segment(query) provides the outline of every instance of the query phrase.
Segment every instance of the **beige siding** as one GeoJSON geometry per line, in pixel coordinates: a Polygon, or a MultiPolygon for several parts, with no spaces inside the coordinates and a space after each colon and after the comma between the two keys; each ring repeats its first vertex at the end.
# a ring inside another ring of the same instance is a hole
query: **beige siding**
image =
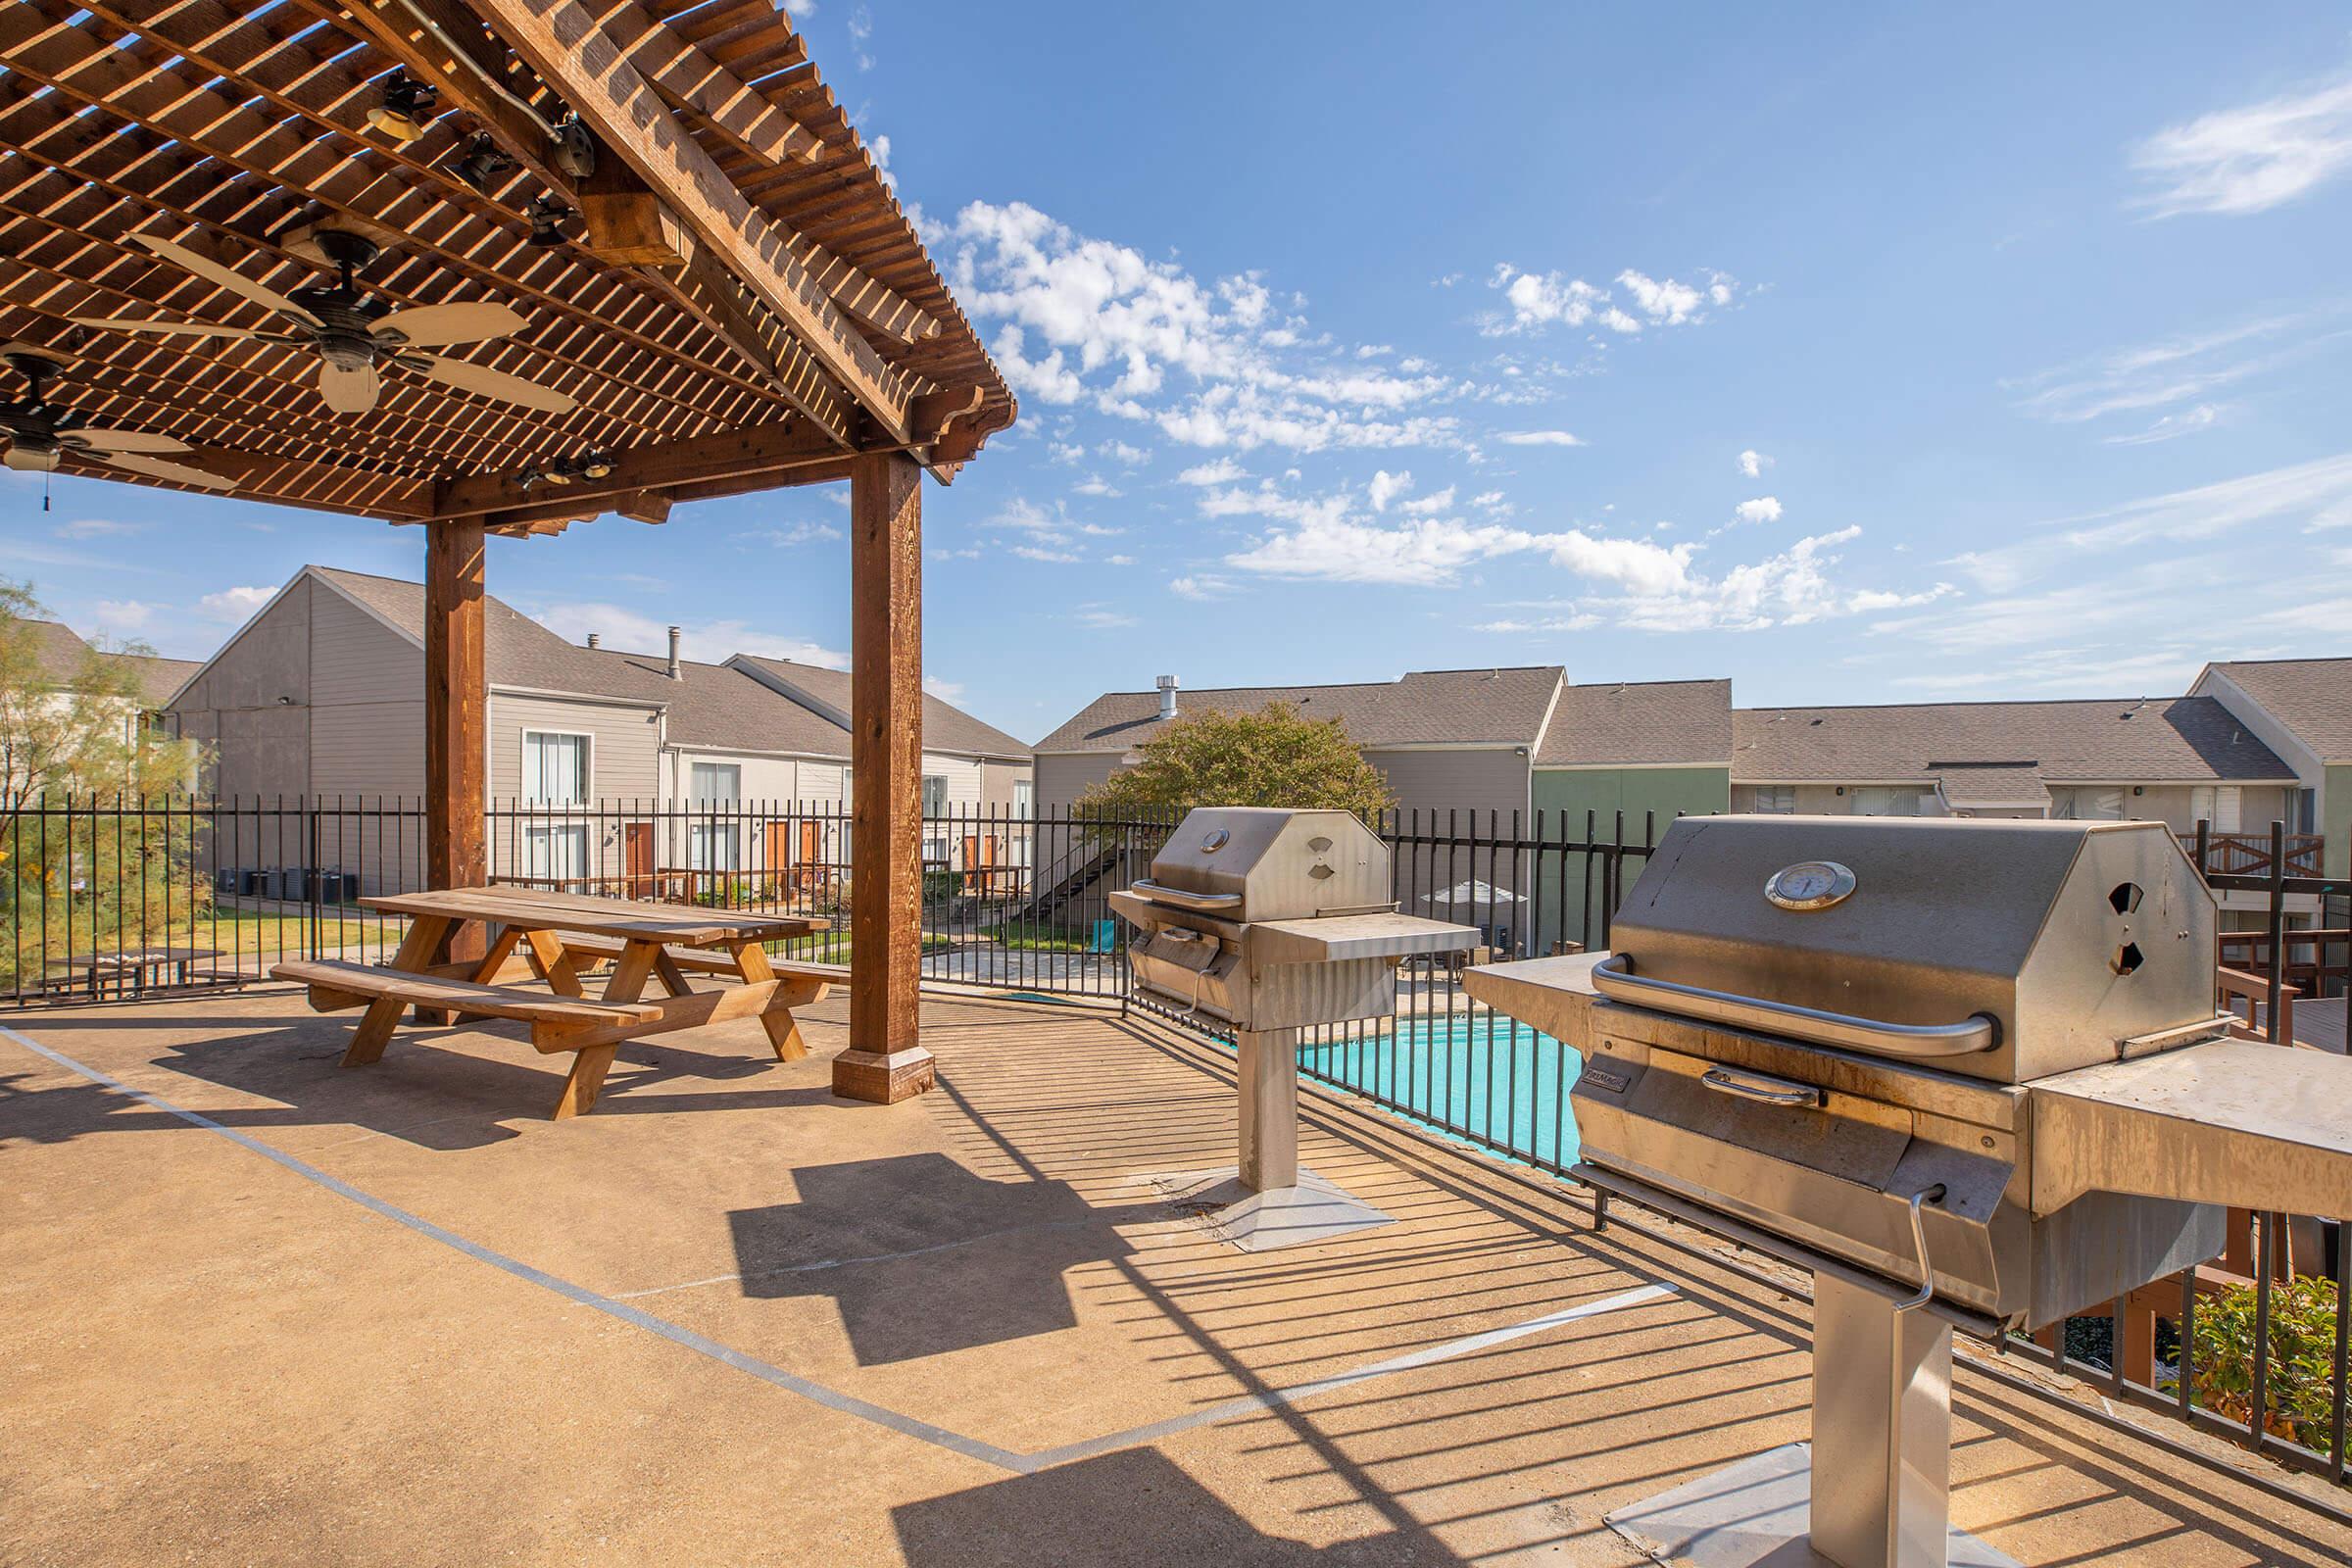
{"type": "Polygon", "coordinates": [[[1076,799],[1092,786],[1109,777],[1119,766],[1119,755],[1111,753],[1041,755],[1035,760],[1037,809],[1042,816],[1065,816],[1076,799]]]}
{"type": "MultiPolygon", "coordinates": [[[[424,652],[341,594],[321,587],[313,593],[311,620],[313,702],[318,707],[421,702],[424,677],[424,652]]],[[[421,753],[416,765],[421,772],[421,753]]]]}
{"type": "Polygon", "coordinates": [[[1488,831],[1488,812],[1494,812],[1503,831],[1509,831],[1512,812],[1519,811],[1523,828],[1528,824],[1531,775],[1528,757],[1510,748],[1451,748],[1421,751],[1366,750],[1365,756],[1383,774],[1409,821],[1412,810],[1420,808],[1426,825],[1434,814],[1441,823],[1451,810],[1464,833],[1470,830],[1472,811],[1480,833],[1488,831]]]}
{"type": "Polygon", "coordinates": [[[424,754],[425,736],[424,706],[420,696],[411,700],[318,707],[311,714],[313,793],[322,797],[353,795],[421,798],[425,785],[424,754]]]}
{"type": "Polygon", "coordinates": [[[311,792],[310,725],[311,679],[310,614],[314,583],[304,577],[235,637],[186,688],[172,708],[183,735],[204,740],[216,754],[202,788],[220,797],[299,797],[311,792]]]}
{"type": "Polygon", "coordinates": [[[653,799],[662,791],[658,768],[659,725],[653,709],[492,692],[489,705],[489,793],[494,801],[514,800],[521,794],[522,736],[528,730],[591,735],[589,796],[595,800],[653,799]]]}
{"type": "MultiPolygon", "coordinates": [[[[2125,817],[2137,820],[2162,820],[2182,834],[2194,831],[2197,787],[2183,784],[2149,784],[2140,786],[2121,785],[2125,817]]],[[[2266,833],[2273,819],[2293,821],[2294,804],[2292,788],[2265,785],[2240,786],[2239,832],[2266,833]]],[[[1824,785],[1795,785],[1795,810],[1801,814],[1853,814],[1856,786],[1824,785]]],[[[1753,811],[1758,786],[1742,784],[1733,787],[1732,808],[1735,811],[1753,811]]],[[[1939,814],[1932,786],[1917,787],[1923,799],[1922,814],[1939,814]]],[[[2076,786],[2051,785],[2052,795],[2062,800],[2065,791],[2076,786]]],[[[2003,815],[2039,813],[1999,812],[2003,815]]]]}
{"type": "Polygon", "coordinates": [[[1015,781],[1030,778],[1034,772],[1030,764],[992,760],[982,761],[981,807],[984,811],[1001,815],[1010,812],[1013,807],[1015,781]]]}
{"type": "Polygon", "coordinates": [[[975,760],[925,753],[922,758],[921,770],[926,778],[937,777],[945,780],[945,801],[948,810],[964,813],[976,810],[982,799],[982,764],[975,760]]]}

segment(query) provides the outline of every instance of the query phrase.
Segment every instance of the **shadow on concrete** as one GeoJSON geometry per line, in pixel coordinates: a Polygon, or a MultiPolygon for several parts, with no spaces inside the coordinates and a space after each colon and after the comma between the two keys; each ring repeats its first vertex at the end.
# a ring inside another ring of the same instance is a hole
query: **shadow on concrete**
{"type": "Polygon", "coordinates": [[[908,1568],[1168,1568],[1172,1565],[1213,1565],[1222,1568],[1364,1568],[1456,1563],[1463,1560],[1427,1532],[1413,1526],[1322,1546],[1266,1535],[1157,1450],[1139,1447],[895,1508],[892,1517],[908,1568]]]}
{"type": "MultiPolygon", "coordinates": [[[[146,1063],[275,1104],[196,1109],[224,1126],[246,1131],[308,1126],[356,1126],[437,1152],[457,1152],[513,1140],[530,1123],[549,1119],[572,1061],[568,1054],[540,1054],[528,1042],[525,1026],[474,1022],[447,1029],[402,1025],[379,1062],[347,1070],[338,1065],[356,1014],[325,1017],[203,1019],[204,1025],[236,1031],[169,1045],[146,1063]],[[488,1036],[493,1049],[514,1052],[513,1061],[448,1047],[488,1036]]],[[[765,1054],[705,1054],[662,1038],[622,1046],[592,1116],[770,1109],[829,1102],[829,1087],[645,1095],[650,1088],[687,1081],[730,1084],[779,1071],[782,1065],[765,1054]]],[[[187,1124],[115,1091],[78,1083],[35,1088],[0,1084],[0,1138],[56,1144],[86,1133],[187,1124]]],[[[20,1018],[12,1025],[70,1056],[76,1055],[74,1033],[119,1034],[129,1014],[20,1018]]],[[[170,1086],[146,1085],[170,1101],[181,1099],[170,1086]]]]}
{"type": "Polygon", "coordinates": [[[984,1179],[942,1153],[923,1153],[795,1169],[800,1201],[728,1214],[744,1293],[760,1298],[834,1297],[858,1361],[864,1365],[892,1363],[1075,1328],[1076,1313],[1062,1276],[1077,1265],[1126,1257],[1133,1249],[1112,1227],[1125,1214],[1162,1211],[1151,1202],[1130,1209],[1095,1207],[1067,1184],[1048,1179],[1003,1182],[984,1179]]]}

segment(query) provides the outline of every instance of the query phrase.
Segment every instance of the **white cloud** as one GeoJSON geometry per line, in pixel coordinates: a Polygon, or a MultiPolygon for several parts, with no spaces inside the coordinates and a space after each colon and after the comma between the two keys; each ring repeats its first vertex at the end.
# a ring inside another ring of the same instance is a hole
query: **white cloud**
{"type": "Polygon", "coordinates": [[[764,543],[777,548],[786,548],[815,541],[843,538],[843,530],[833,524],[804,520],[747,530],[738,536],[744,540],[764,543]]]}
{"type": "MultiPolygon", "coordinates": [[[[757,629],[742,619],[728,618],[682,625],[681,645],[684,658],[716,663],[737,653],[784,659],[844,670],[850,665],[849,654],[806,640],[757,629]]],[[[650,654],[666,653],[666,625],[628,608],[607,603],[567,602],[542,606],[532,617],[566,640],[580,644],[589,633],[599,633],[606,649],[650,654]]]]}
{"type": "Polygon", "coordinates": [[[1128,443],[1122,440],[1113,439],[1102,444],[1098,450],[1099,454],[1131,468],[1137,467],[1149,461],[1151,455],[1148,450],[1128,443]]]}
{"type": "Polygon", "coordinates": [[[1578,447],[1586,444],[1582,439],[1565,430],[1546,429],[1500,432],[1494,438],[1502,444],[1516,446],[1542,446],[1578,447]]]}
{"type": "Polygon", "coordinates": [[[945,702],[954,703],[961,698],[967,688],[961,683],[951,681],[932,675],[926,675],[922,681],[922,687],[925,692],[945,702]]]}
{"type": "Polygon", "coordinates": [[[1118,498],[1124,493],[1099,475],[1092,475],[1072,487],[1073,494],[1097,498],[1118,498]]]}
{"type": "Polygon", "coordinates": [[[1210,486],[1230,484],[1248,477],[1247,470],[1229,457],[1221,457],[1210,462],[1186,468],[1179,473],[1178,478],[1181,483],[1196,486],[1210,486]]]}
{"type": "Polygon", "coordinates": [[[133,600],[101,600],[95,606],[95,617],[103,625],[115,631],[131,631],[142,627],[148,623],[159,607],[149,603],[133,600]]]}
{"type": "Polygon", "coordinates": [[[1090,629],[1104,630],[1132,627],[1138,623],[1134,615],[1102,606],[1095,605],[1080,608],[1071,617],[1080,624],[1090,629]]]}
{"type": "Polygon", "coordinates": [[[1734,508],[1735,518],[1739,524],[1760,524],[1777,522],[1782,518],[1784,508],[1776,497],[1766,496],[1743,501],[1734,508]]]}
{"type": "Polygon", "coordinates": [[[1074,465],[1084,460],[1088,452],[1084,445],[1055,441],[1049,444],[1049,457],[1055,463],[1074,465]]]}
{"type": "Polygon", "coordinates": [[[2132,150],[2132,164],[2149,187],[2132,203],[2158,219],[2190,214],[2248,215],[2296,200],[2352,169],[2352,78],[2210,114],[2159,131],[2132,150]]]}
{"type": "Polygon", "coordinates": [[[1104,564],[1113,566],[1129,566],[1136,564],[1136,558],[1122,554],[1112,554],[1103,558],[1104,564]]]}
{"type": "Polygon", "coordinates": [[[125,536],[147,531],[148,524],[98,518],[83,518],[67,522],[54,530],[58,537],[70,539],[84,539],[125,536]]]}
{"type": "Polygon", "coordinates": [[[1403,501],[1399,506],[1399,511],[1407,514],[1430,515],[1447,513],[1453,509],[1456,493],[1456,487],[1450,485],[1425,496],[1403,501]]]}
{"type": "Polygon", "coordinates": [[[1490,318],[1482,327],[1490,336],[1560,326],[1575,328],[1593,322],[1623,334],[1639,332],[1644,322],[1668,327],[1703,321],[1709,309],[1732,305],[1740,289],[1736,278],[1710,270],[1702,282],[1687,283],[1671,278],[1657,279],[1631,268],[1617,273],[1613,284],[1625,292],[1639,317],[1617,304],[1611,290],[1561,272],[1526,272],[1507,263],[1496,266],[1489,285],[1501,291],[1511,313],[1507,318],[1490,318]]]}
{"type": "Polygon", "coordinates": [[[1368,501],[1374,512],[1384,512],[1392,500],[1412,488],[1413,480],[1411,473],[1407,470],[1393,474],[1383,469],[1376,471],[1368,487],[1368,501]]]}
{"type": "Polygon", "coordinates": [[[2004,383],[2005,388],[2020,395],[2015,406],[2028,416],[2060,423],[2080,423],[2117,413],[2138,413],[2183,403],[2339,345],[2348,336],[2346,329],[2312,330],[2315,312],[2259,318],[2230,326],[2094,355],[2004,383]]]}
{"type": "Polygon", "coordinates": [[[1752,449],[1747,449],[1740,453],[1736,461],[1740,473],[1750,478],[1760,477],[1764,467],[1772,466],[1773,459],[1752,449]]]}
{"type": "Polygon", "coordinates": [[[2159,417],[2153,424],[2141,431],[2105,437],[2106,444],[2140,445],[2163,442],[2210,428],[2220,419],[2221,406],[2208,403],[2159,417]]]}
{"type": "Polygon", "coordinates": [[[1026,545],[1011,546],[1011,555],[1036,562],[1054,564],[1074,564],[1084,559],[1077,553],[1026,545]]]}
{"type": "Polygon", "coordinates": [[[267,605],[279,592],[277,588],[270,586],[236,586],[202,596],[198,603],[199,610],[207,616],[223,621],[242,622],[267,605]]]}
{"type": "Polygon", "coordinates": [[[1170,592],[1181,598],[1198,601],[1221,598],[1233,590],[1234,585],[1231,579],[1216,574],[1198,573],[1173,577],[1168,584],[1170,592]]]}

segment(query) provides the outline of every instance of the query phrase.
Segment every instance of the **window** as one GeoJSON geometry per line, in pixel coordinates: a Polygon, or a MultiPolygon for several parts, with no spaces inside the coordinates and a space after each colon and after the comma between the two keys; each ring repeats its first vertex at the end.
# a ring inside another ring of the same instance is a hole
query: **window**
{"type": "Polygon", "coordinates": [[[2126,815],[2126,793],[2122,788],[2077,787],[2052,791],[2051,816],[2057,820],[2124,820],[2126,815]]]}
{"type": "Polygon", "coordinates": [[[690,799],[696,802],[735,802],[741,798],[741,764],[695,761],[691,764],[690,799]]]}
{"type": "Polygon", "coordinates": [[[1033,782],[1028,779],[1015,779],[1012,788],[1012,814],[1017,819],[1028,819],[1034,814],[1033,782]]]}
{"type": "Polygon", "coordinates": [[[584,803],[589,795],[590,737],[584,734],[525,731],[522,737],[522,786],[525,799],[534,804],[567,805],[584,803]]]}
{"type": "Polygon", "coordinates": [[[1914,786],[1863,786],[1849,790],[1852,813],[1875,816],[1915,816],[1920,814],[1921,792],[1914,786]]]}
{"type": "Polygon", "coordinates": [[[944,776],[927,774],[922,777],[921,790],[921,808],[924,815],[930,816],[944,815],[947,809],[947,780],[944,776]]]}
{"type": "Polygon", "coordinates": [[[695,821],[688,825],[688,858],[690,870],[731,871],[740,869],[740,837],[736,823],[729,821],[695,821]]]}
{"type": "Polygon", "coordinates": [[[524,875],[537,884],[558,883],[566,891],[583,891],[588,861],[588,828],[582,824],[528,824],[524,834],[524,875]]]}
{"type": "Polygon", "coordinates": [[[1792,814],[1796,811],[1795,790],[1794,786],[1756,786],[1753,791],[1753,810],[1760,813],[1792,814]]]}
{"type": "Polygon", "coordinates": [[[2214,833],[2235,833],[2241,831],[2241,789],[2234,786],[2197,787],[2191,791],[2191,821],[2208,820],[2214,833]]]}

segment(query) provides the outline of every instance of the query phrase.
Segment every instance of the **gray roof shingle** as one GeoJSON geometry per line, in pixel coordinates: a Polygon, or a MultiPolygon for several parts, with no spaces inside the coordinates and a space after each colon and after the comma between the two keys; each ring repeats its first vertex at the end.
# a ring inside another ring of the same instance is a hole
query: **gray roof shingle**
{"type": "Polygon", "coordinates": [[[667,676],[665,655],[582,650],[606,667],[615,685],[628,684],[633,690],[651,685],[669,706],[666,734],[673,745],[754,753],[777,753],[844,760],[850,758],[850,731],[734,667],[681,660],[679,679],[667,676]]]}
{"type": "MultiPolygon", "coordinates": [[[[494,597],[485,595],[485,658],[489,682],[497,686],[623,698],[655,703],[668,701],[666,676],[648,676],[636,669],[606,664],[597,652],[578,647],[494,597]]],[[[421,641],[424,619],[424,589],[420,583],[313,565],[306,569],[366,607],[413,640],[421,641]]]]}
{"type": "Polygon", "coordinates": [[[2327,762],[2352,761],[2352,658],[2224,662],[2210,666],[2237,686],[2327,762]]]}
{"type": "MultiPolygon", "coordinates": [[[[924,693],[922,747],[936,753],[1025,760],[1031,756],[1030,746],[930,693],[924,693]]],[[[806,694],[818,705],[846,717],[851,711],[852,672],[763,656],[739,655],[730,662],[765,671],[775,679],[806,694]]]]}
{"type": "Polygon", "coordinates": [[[1538,767],[1559,767],[1650,764],[1727,765],[1734,746],[1730,679],[1682,681],[1573,685],[1563,689],[1537,760],[1538,767]]]}
{"type": "MultiPolygon", "coordinates": [[[[1535,745],[1563,674],[1559,665],[1409,672],[1396,681],[1339,685],[1204,689],[1179,692],[1179,712],[1248,712],[1281,702],[1309,718],[1339,718],[1355,744],[1370,748],[1421,744],[1535,745]]],[[[1038,752],[1121,752],[1153,738],[1160,730],[1157,691],[1104,693],[1037,745],[1038,752]]]]}
{"type": "Polygon", "coordinates": [[[63,623],[50,620],[26,620],[35,637],[35,662],[43,678],[63,688],[80,678],[86,659],[94,655],[114,666],[125,668],[134,676],[144,703],[160,709],[202,665],[201,662],[170,659],[148,654],[116,653],[94,648],[63,623]]]}
{"type": "Polygon", "coordinates": [[[2003,763],[2049,781],[2244,782],[2292,779],[2293,773],[2214,698],[2157,698],[1746,710],[1734,711],[1733,779],[1743,782],[1932,782],[1939,771],[1956,765],[2003,763]]]}

